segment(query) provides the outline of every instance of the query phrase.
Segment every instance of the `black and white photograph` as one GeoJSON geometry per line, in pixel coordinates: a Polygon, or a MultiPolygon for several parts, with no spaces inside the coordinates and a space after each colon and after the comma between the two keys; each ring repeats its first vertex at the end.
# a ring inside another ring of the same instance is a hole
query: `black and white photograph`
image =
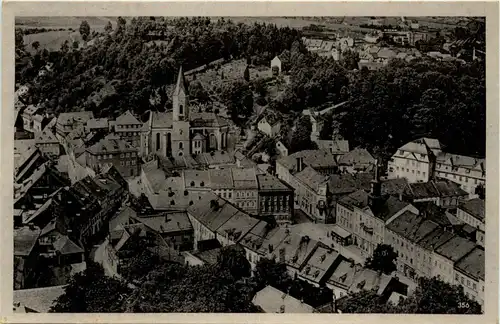
{"type": "Polygon", "coordinates": [[[15,16],[15,58],[13,184],[13,313],[163,313],[484,314],[487,283],[485,275],[486,222],[499,214],[486,215],[487,102],[486,97],[486,17],[478,16],[143,16],[15,16]]]}

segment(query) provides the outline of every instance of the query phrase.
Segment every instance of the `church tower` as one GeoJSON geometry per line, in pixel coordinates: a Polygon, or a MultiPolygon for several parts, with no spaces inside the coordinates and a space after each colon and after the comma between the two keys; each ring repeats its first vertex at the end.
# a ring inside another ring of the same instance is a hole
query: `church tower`
{"type": "Polygon", "coordinates": [[[173,117],[171,137],[172,149],[172,156],[180,156],[190,154],[190,135],[189,112],[189,100],[186,81],[185,82],[183,71],[181,66],[179,73],[177,83],[173,95],[173,117]]]}
{"type": "Polygon", "coordinates": [[[186,82],[184,76],[182,66],[181,67],[178,76],[176,87],[174,91],[172,100],[173,102],[173,121],[189,121],[189,106],[188,108],[189,100],[186,82]]]}

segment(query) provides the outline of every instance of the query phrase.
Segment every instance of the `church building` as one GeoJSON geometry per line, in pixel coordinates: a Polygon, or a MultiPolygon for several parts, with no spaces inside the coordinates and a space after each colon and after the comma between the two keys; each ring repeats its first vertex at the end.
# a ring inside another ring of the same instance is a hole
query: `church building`
{"type": "Polygon", "coordinates": [[[140,151],[143,156],[153,153],[166,157],[171,156],[181,156],[187,154],[196,154],[218,150],[225,150],[228,146],[228,136],[233,123],[228,119],[211,112],[194,111],[189,104],[189,93],[181,66],[172,99],[173,105],[173,110],[165,112],[151,112],[148,120],[143,126],[141,133],[141,146],[140,151]]]}

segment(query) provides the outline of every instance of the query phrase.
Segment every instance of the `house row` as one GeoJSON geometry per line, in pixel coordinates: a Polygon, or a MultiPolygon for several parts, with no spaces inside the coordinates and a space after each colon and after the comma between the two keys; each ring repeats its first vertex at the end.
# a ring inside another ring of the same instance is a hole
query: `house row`
{"type": "Polygon", "coordinates": [[[478,186],[485,186],[486,174],[486,163],[485,159],[477,158],[443,152],[443,146],[437,139],[427,138],[421,138],[410,142],[400,147],[393,155],[388,163],[388,177],[393,178],[406,178],[410,183],[421,182],[427,182],[432,179],[446,179],[458,183],[462,188],[472,196],[474,195],[478,186]]]}
{"type": "Polygon", "coordinates": [[[351,292],[356,292],[362,289],[379,289],[384,290],[391,278],[381,275],[374,271],[362,268],[351,259],[345,257],[337,251],[320,242],[305,235],[300,235],[292,232],[288,229],[274,226],[266,221],[255,219],[239,209],[228,201],[212,193],[208,193],[198,202],[188,208],[187,212],[194,230],[195,251],[185,260],[192,265],[202,264],[206,251],[201,255],[196,252],[201,244],[216,239],[222,247],[236,244],[243,248],[247,259],[253,270],[261,258],[274,259],[278,262],[284,263],[290,276],[307,281],[316,286],[321,286],[325,285],[332,289],[336,298],[340,298],[351,292]]]}
{"type": "Polygon", "coordinates": [[[333,154],[325,150],[308,150],[297,152],[276,161],[276,173],[277,177],[290,185],[295,191],[295,207],[300,209],[314,221],[323,223],[328,222],[328,211],[332,197],[351,192],[360,188],[361,183],[369,184],[370,179],[374,176],[365,177],[373,167],[375,159],[364,149],[356,149],[346,153],[333,154]]]}
{"type": "MultiPolygon", "coordinates": [[[[482,250],[479,240],[481,236],[480,225],[474,222],[478,218],[472,216],[464,210],[481,210],[476,206],[477,202],[460,202],[457,213],[453,214],[450,210],[437,205],[433,200],[414,202],[404,201],[393,195],[389,195],[381,193],[381,183],[377,178],[372,182],[372,191],[359,190],[340,199],[337,204],[337,224],[351,234],[350,243],[360,248],[368,256],[372,254],[378,244],[390,244],[398,255],[397,262],[397,271],[410,278],[427,277],[437,277],[451,284],[457,284],[456,275],[466,276],[463,283],[460,276],[458,282],[466,289],[473,288],[475,293],[468,291],[468,296],[483,304],[484,292],[481,287],[484,283],[484,255],[479,252],[474,252],[476,269],[463,271],[469,266],[460,265],[466,261],[461,261],[476,249],[482,250]],[[475,224],[477,229],[460,220],[467,219],[470,223],[475,224]]],[[[481,237],[484,241],[484,229],[481,237]]]]}
{"type": "Polygon", "coordinates": [[[160,168],[153,161],[144,165],[141,174],[141,187],[143,192],[155,209],[184,210],[201,198],[204,194],[212,192],[233,203],[239,208],[253,215],[259,215],[263,217],[272,217],[280,224],[290,224],[293,216],[293,202],[294,192],[292,188],[274,176],[262,172],[255,168],[239,168],[199,170],[183,170],[177,175],[168,174],[160,168]],[[169,205],[165,206],[166,201],[169,205]]]}

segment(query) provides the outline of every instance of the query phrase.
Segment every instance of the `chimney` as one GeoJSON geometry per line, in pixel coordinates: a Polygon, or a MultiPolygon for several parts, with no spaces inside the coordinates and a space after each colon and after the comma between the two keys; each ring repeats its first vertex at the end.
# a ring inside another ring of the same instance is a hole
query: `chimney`
{"type": "Polygon", "coordinates": [[[298,157],[297,159],[296,157],[297,168],[297,172],[301,172],[303,169],[303,159],[302,157],[298,157]]]}
{"type": "Polygon", "coordinates": [[[379,172],[379,167],[378,160],[375,160],[375,173],[374,178],[371,182],[371,196],[376,197],[380,197],[381,195],[381,186],[379,172]]]}

